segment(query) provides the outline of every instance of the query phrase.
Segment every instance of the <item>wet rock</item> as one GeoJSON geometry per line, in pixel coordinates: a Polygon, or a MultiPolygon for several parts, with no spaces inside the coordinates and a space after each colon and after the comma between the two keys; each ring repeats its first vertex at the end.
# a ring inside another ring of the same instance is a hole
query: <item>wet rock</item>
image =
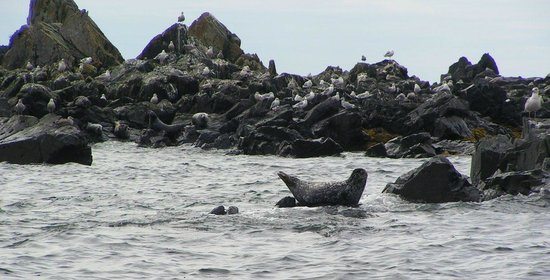
{"type": "Polygon", "coordinates": [[[523,195],[528,195],[539,192],[543,186],[550,184],[550,173],[539,169],[534,170],[524,171],[516,171],[497,174],[485,179],[484,181],[480,183],[479,187],[482,191],[484,200],[489,200],[505,194],[514,195],[522,194],[523,195]]]}
{"type": "Polygon", "coordinates": [[[222,205],[216,207],[210,211],[210,214],[219,215],[223,215],[227,214],[225,207],[222,205]]]}
{"type": "Polygon", "coordinates": [[[346,112],[341,112],[318,123],[313,126],[312,130],[314,137],[329,137],[335,141],[346,150],[363,150],[369,138],[363,131],[362,123],[362,119],[360,115],[356,113],[346,112]]]}
{"type": "Polygon", "coordinates": [[[2,62],[3,66],[10,69],[24,67],[28,60],[35,65],[45,65],[56,63],[64,58],[70,67],[83,57],[92,57],[96,63],[105,66],[115,65],[121,63],[123,59],[120,53],[109,41],[85,11],[79,9],[75,2],[71,0],[32,0],[30,6],[30,13],[26,25],[18,31],[11,37],[9,49],[4,56],[2,62]]]}
{"type": "Polygon", "coordinates": [[[57,99],[57,96],[53,95],[51,89],[45,86],[38,84],[34,84],[30,83],[24,85],[21,89],[19,93],[16,95],[17,99],[22,99],[26,107],[26,114],[34,116],[40,118],[47,114],[48,114],[47,105],[50,99],[57,99]]]}
{"type": "Polygon", "coordinates": [[[295,197],[289,196],[288,196],[283,198],[276,203],[276,206],[280,208],[286,208],[295,207],[297,206],[295,197]]]}
{"type": "Polygon", "coordinates": [[[383,191],[383,193],[393,193],[408,201],[415,202],[438,203],[462,201],[480,201],[481,197],[480,191],[469,183],[466,176],[459,173],[449,161],[446,157],[438,156],[431,159],[417,168],[401,176],[393,183],[388,184],[383,191]]]}
{"type": "Polygon", "coordinates": [[[499,71],[495,61],[487,52],[481,57],[480,61],[476,64],[472,65],[470,61],[466,57],[462,57],[455,63],[449,67],[448,75],[450,75],[455,82],[461,80],[465,82],[471,82],[476,76],[484,71],[488,68],[494,73],[498,75],[499,71]]]}
{"type": "Polygon", "coordinates": [[[290,144],[284,143],[279,148],[278,154],[282,156],[290,156],[298,158],[318,157],[325,156],[335,156],[339,154],[345,150],[331,138],[323,137],[324,138],[312,139],[298,139],[294,141],[290,144]]]}
{"type": "Polygon", "coordinates": [[[270,60],[269,63],[268,69],[270,76],[272,76],[273,77],[278,75],[277,72],[275,62],[274,60],[270,60]]]}
{"type": "Polygon", "coordinates": [[[442,154],[444,153],[454,155],[473,155],[475,151],[475,144],[471,142],[466,141],[454,140],[443,140],[436,143],[432,144],[436,151],[436,154],[442,154]]]}
{"type": "Polygon", "coordinates": [[[435,148],[433,147],[431,137],[429,133],[420,133],[402,137],[398,137],[393,139],[389,141],[384,145],[387,156],[391,158],[413,158],[432,157],[436,155],[435,148]]]}
{"type": "Polygon", "coordinates": [[[383,143],[378,143],[374,145],[370,147],[369,147],[365,153],[366,156],[371,157],[387,157],[387,153],[386,151],[385,144],[383,143]]]}
{"type": "Polygon", "coordinates": [[[137,57],[137,59],[153,59],[160,53],[164,50],[168,52],[170,42],[174,43],[176,53],[177,52],[184,52],[184,45],[188,39],[187,36],[187,28],[182,25],[178,23],[175,23],[160,34],[154,37],[147,45],[144,49],[137,57]],[[179,46],[180,48],[178,51],[178,34],[179,33],[180,42],[179,46]]]}
{"type": "Polygon", "coordinates": [[[506,156],[508,152],[513,146],[510,139],[507,136],[499,135],[494,137],[486,138],[476,143],[475,148],[475,152],[472,158],[471,174],[470,175],[473,184],[477,184],[483,180],[491,176],[500,168],[505,170],[507,166],[502,166],[502,161],[506,156]]]}
{"type": "Polygon", "coordinates": [[[86,165],[91,165],[92,161],[92,155],[90,147],[83,132],[75,126],[68,120],[52,114],[48,114],[35,124],[33,119],[26,116],[14,116],[3,125],[13,128],[11,133],[3,134],[0,140],[0,161],[6,161],[11,163],[22,164],[42,163],[61,164],[70,162],[74,162],[86,165]]]}

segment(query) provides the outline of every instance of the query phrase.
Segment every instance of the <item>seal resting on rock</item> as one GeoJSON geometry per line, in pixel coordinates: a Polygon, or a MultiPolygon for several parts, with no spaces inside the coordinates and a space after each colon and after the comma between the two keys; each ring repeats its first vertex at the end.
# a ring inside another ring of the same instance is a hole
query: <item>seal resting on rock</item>
{"type": "Polygon", "coordinates": [[[352,206],[357,206],[365,187],[368,175],[366,170],[360,168],[353,170],[351,175],[347,180],[339,182],[326,182],[322,183],[314,182],[308,182],[304,181],[280,171],[278,175],[287,186],[300,205],[307,206],[339,205],[352,206]]]}
{"type": "Polygon", "coordinates": [[[158,117],[153,111],[149,111],[148,113],[149,119],[149,127],[154,130],[157,131],[163,131],[167,133],[178,133],[182,131],[185,127],[185,125],[183,124],[175,124],[169,125],[161,121],[158,117]]]}

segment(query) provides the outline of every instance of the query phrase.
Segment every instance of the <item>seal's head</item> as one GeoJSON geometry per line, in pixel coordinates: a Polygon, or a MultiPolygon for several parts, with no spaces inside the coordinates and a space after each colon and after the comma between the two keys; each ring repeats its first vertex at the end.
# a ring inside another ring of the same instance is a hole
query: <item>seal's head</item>
{"type": "Polygon", "coordinates": [[[348,180],[348,184],[359,187],[364,187],[366,183],[368,176],[368,174],[366,170],[361,168],[360,168],[353,170],[353,171],[348,180]]]}

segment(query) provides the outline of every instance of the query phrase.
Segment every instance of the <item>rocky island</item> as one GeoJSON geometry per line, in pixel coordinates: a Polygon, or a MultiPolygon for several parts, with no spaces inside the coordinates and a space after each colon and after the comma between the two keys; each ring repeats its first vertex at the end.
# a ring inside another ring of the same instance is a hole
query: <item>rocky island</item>
{"type": "Polygon", "coordinates": [[[75,162],[89,165],[93,162],[90,144],[105,141],[132,141],[145,148],[159,148],[191,143],[204,149],[226,149],[229,154],[264,155],[268,154],[289,157],[335,156],[344,151],[364,151],[366,156],[399,158],[408,157],[424,157],[432,159],[387,186],[384,192],[395,193],[407,200],[422,202],[479,201],[505,194],[527,194],[541,191],[549,184],[550,132],[550,105],[545,102],[532,120],[524,111],[524,104],[534,88],[538,88],[542,97],[547,99],[550,92],[550,75],[543,78],[501,77],[496,61],[485,53],[476,64],[461,56],[441,78],[440,82],[432,84],[408,73],[407,68],[390,59],[371,64],[360,61],[349,71],[331,65],[317,75],[303,76],[277,72],[275,62],[270,60],[267,68],[257,55],[245,53],[241,48],[241,40],[211,14],[205,12],[188,27],[182,23],[176,23],[151,40],[137,58],[125,60],[88,15],[71,0],[31,0],[27,23],[12,35],[9,45],[0,48],[0,160],[18,164],[75,162]],[[456,171],[444,155],[467,154],[473,156],[471,181],[456,171]]]}

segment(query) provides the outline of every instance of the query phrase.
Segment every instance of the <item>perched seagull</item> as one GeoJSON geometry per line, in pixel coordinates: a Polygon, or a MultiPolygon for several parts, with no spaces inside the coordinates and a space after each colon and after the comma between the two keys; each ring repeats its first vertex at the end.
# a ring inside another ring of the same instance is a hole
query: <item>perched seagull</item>
{"type": "Polygon", "coordinates": [[[34,67],[30,61],[28,61],[26,65],[26,69],[30,71],[33,70],[34,67]]]}
{"type": "Polygon", "coordinates": [[[402,93],[401,93],[397,95],[395,99],[395,100],[399,101],[403,101],[406,100],[406,96],[402,93]]]}
{"type": "Polygon", "coordinates": [[[414,92],[410,92],[406,95],[406,99],[410,101],[414,101],[416,98],[416,94],[414,92]]]}
{"type": "Polygon", "coordinates": [[[332,94],[334,91],[334,87],[332,84],[321,94],[328,96],[332,95],[332,94]]]}
{"type": "Polygon", "coordinates": [[[207,76],[211,73],[211,72],[209,68],[209,67],[206,66],[202,71],[202,75],[207,76]]]}
{"type": "Polygon", "coordinates": [[[166,50],[162,50],[161,53],[158,54],[155,58],[155,59],[160,60],[158,61],[162,64],[164,64],[165,60],[168,58],[168,54],[164,51],[166,50]]]}
{"type": "Polygon", "coordinates": [[[280,102],[279,98],[275,98],[271,104],[270,107],[270,109],[274,110],[275,109],[280,106],[280,102]]]}
{"type": "Polygon", "coordinates": [[[536,87],[532,89],[532,94],[527,100],[524,107],[526,112],[528,112],[530,118],[530,113],[533,112],[534,114],[535,119],[536,117],[536,111],[540,109],[541,109],[543,101],[542,97],[539,94],[539,89],[536,87]]]}
{"type": "Polygon", "coordinates": [[[322,80],[321,79],[320,84],[322,86],[324,86],[328,83],[326,81],[322,80]]]}
{"type": "Polygon", "coordinates": [[[333,85],[338,86],[343,86],[344,84],[344,79],[341,77],[334,79],[331,78],[331,81],[333,85]]]}
{"type": "Polygon", "coordinates": [[[388,89],[390,93],[397,93],[397,88],[395,84],[393,82],[390,87],[388,89]]]}
{"type": "Polygon", "coordinates": [[[362,61],[366,61],[366,59],[365,55],[362,55],[361,60],[362,61]]]}
{"type": "Polygon", "coordinates": [[[16,104],[14,109],[15,109],[16,114],[21,115],[22,115],[24,111],[26,108],[27,107],[23,104],[22,99],[19,99],[17,104],[16,104]]]}
{"type": "Polygon", "coordinates": [[[169,46],[168,44],[168,48],[169,52],[174,52],[175,50],[175,46],[173,42],[174,41],[170,41],[169,46]]]}
{"type": "Polygon", "coordinates": [[[390,50],[386,52],[384,56],[384,57],[388,57],[390,60],[394,54],[394,51],[392,50],[390,50]]]}
{"type": "Polygon", "coordinates": [[[417,94],[421,91],[421,89],[419,85],[415,83],[414,88],[414,93],[417,94]]]}
{"type": "Polygon", "coordinates": [[[55,111],[56,107],[55,103],[53,99],[54,98],[50,98],[50,99],[47,105],[47,109],[49,113],[53,113],[55,111]]]}
{"type": "Polygon", "coordinates": [[[273,92],[265,93],[266,94],[261,94],[258,92],[256,92],[254,96],[255,100],[259,102],[260,101],[267,99],[274,99],[275,97],[273,92]]]}
{"type": "Polygon", "coordinates": [[[64,59],[62,58],[60,62],[58,64],[58,70],[59,72],[63,72],[67,70],[68,67],[64,59]]]}
{"type": "Polygon", "coordinates": [[[159,101],[159,99],[156,93],[154,94],[153,95],[151,99],[150,98],[150,103],[155,104],[157,104],[159,101]]]}
{"type": "Polygon", "coordinates": [[[354,91],[353,90],[350,94],[350,97],[356,98],[357,96],[356,92],[354,91]]]}
{"type": "Polygon", "coordinates": [[[434,89],[436,93],[443,92],[449,92],[450,94],[451,90],[449,86],[446,82],[442,82],[444,83],[442,85],[437,87],[434,89]]]}
{"type": "Polygon", "coordinates": [[[206,54],[209,58],[214,58],[214,51],[212,46],[210,46],[207,51],[206,54]]]}
{"type": "Polygon", "coordinates": [[[249,66],[247,65],[245,65],[240,72],[239,75],[245,77],[249,76],[249,75],[251,71],[249,66]]]}
{"type": "Polygon", "coordinates": [[[308,89],[312,87],[313,85],[312,81],[311,80],[307,80],[303,85],[302,87],[306,89],[308,89]]]}
{"type": "Polygon", "coordinates": [[[352,103],[346,101],[342,99],[341,101],[341,105],[343,108],[348,110],[356,108],[355,107],[355,105],[351,104],[352,103]]]}
{"type": "Polygon", "coordinates": [[[97,79],[101,80],[102,81],[109,81],[111,79],[111,75],[110,70],[106,70],[106,72],[98,76],[97,79]]]}
{"type": "Polygon", "coordinates": [[[360,99],[364,99],[370,97],[371,95],[369,91],[364,91],[366,92],[357,95],[356,98],[360,99]]]}
{"type": "MultiPolygon", "coordinates": [[[[316,95],[313,91],[312,92],[311,90],[309,94],[305,96],[305,99],[310,101],[314,99],[316,95]]],[[[300,100],[301,101],[304,99],[300,100]]]]}
{"type": "Polygon", "coordinates": [[[100,98],[102,100],[107,101],[107,99],[105,95],[106,94],[102,94],[100,98]]]}
{"type": "Polygon", "coordinates": [[[180,16],[178,16],[178,22],[182,22],[185,21],[184,11],[183,13],[182,11],[180,16]]]}
{"type": "Polygon", "coordinates": [[[293,100],[297,102],[300,102],[305,99],[301,96],[297,94],[296,94],[293,99],[293,100]]]}
{"type": "Polygon", "coordinates": [[[295,89],[299,88],[299,86],[294,78],[293,78],[288,82],[287,86],[288,88],[295,89]]]}
{"type": "Polygon", "coordinates": [[[87,57],[82,59],[81,58],[81,63],[84,64],[92,64],[93,60],[92,57],[87,57]]]}
{"type": "Polygon", "coordinates": [[[304,110],[308,105],[308,100],[306,99],[303,100],[297,103],[292,106],[293,108],[298,109],[304,110]]]}

